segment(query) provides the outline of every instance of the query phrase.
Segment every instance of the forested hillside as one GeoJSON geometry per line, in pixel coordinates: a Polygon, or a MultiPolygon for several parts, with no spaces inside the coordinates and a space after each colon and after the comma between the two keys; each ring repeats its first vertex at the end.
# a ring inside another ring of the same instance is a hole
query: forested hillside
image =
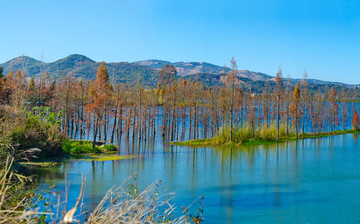
{"type": "MultiPolygon", "coordinates": [[[[182,77],[187,80],[204,82],[204,86],[219,86],[223,84],[222,76],[224,76],[224,70],[228,73],[231,69],[203,62],[179,62],[173,63],[168,61],[156,60],[146,60],[131,63],[127,62],[118,62],[106,63],[109,73],[109,78],[111,82],[127,83],[130,84],[140,81],[147,87],[156,87],[159,71],[166,65],[171,65],[176,69],[177,73],[175,79],[182,77]]],[[[8,74],[11,69],[15,72],[19,70],[23,71],[29,79],[31,77],[39,78],[43,74],[48,74],[51,79],[58,80],[67,75],[77,78],[85,80],[95,79],[96,69],[101,64],[85,56],[77,54],[73,54],[65,58],[49,63],[42,62],[33,58],[25,56],[18,57],[0,65],[4,69],[3,74],[8,74]]],[[[263,73],[244,70],[238,70],[236,75],[241,82],[244,89],[248,89],[256,93],[266,86],[270,88],[274,85],[275,77],[263,73]]],[[[327,90],[332,87],[339,89],[346,87],[352,88],[358,86],[334,82],[324,81],[313,79],[307,79],[308,83],[313,86],[312,88],[327,90]]],[[[300,83],[302,79],[289,79],[288,82],[292,84],[300,83]]]]}

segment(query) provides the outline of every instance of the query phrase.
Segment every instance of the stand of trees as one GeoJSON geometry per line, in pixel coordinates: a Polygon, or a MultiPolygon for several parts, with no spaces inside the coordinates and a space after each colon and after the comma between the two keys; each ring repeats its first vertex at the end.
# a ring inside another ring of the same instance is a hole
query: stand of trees
{"type": "Polygon", "coordinates": [[[309,89],[305,73],[303,82],[295,86],[283,79],[281,68],[276,76],[275,85],[271,81],[262,89],[261,93],[242,88],[242,82],[237,76],[237,68],[236,61],[231,59],[231,70],[228,74],[224,71],[224,85],[209,87],[200,82],[191,81],[176,77],[176,69],[171,66],[164,66],[159,73],[159,83],[157,88],[145,88],[140,81],[136,84],[126,83],[111,83],[105,63],[101,63],[98,69],[96,80],[80,80],[68,75],[59,80],[51,80],[47,74],[43,74],[40,79],[27,79],[25,73],[21,71],[10,71],[8,75],[0,77],[0,104],[9,104],[21,110],[28,110],[35,106],[49,106],[53,112],[62,111],[62,121],[61,128],[62,132],[71,138],[82,139],[91,139],[95,141],[113,142],[130,141],[153,141],[157,135],[163,136],[164,141],[173,141],[189,139],[208,138],[215,136],[221,128],[230,128],[230,142],[232,138],[232,130],[236,127],[247,125],[251,128],[254,137],[256,129],[263,128],[269,128],[272,124],[276,125],[278,139],[280,135],[280,126],[285,127],[286,135],[292,130],[296,132],[296,137],[307,130],[315,134],[324,131],[333,131],[348,128],[348,117],[352,117],[352,125],[355,129],[357,113],[356,103],[359,95],[357,89],[347,88],[339,92],[332,88],[324,92],[320,92],[309,89]]]}

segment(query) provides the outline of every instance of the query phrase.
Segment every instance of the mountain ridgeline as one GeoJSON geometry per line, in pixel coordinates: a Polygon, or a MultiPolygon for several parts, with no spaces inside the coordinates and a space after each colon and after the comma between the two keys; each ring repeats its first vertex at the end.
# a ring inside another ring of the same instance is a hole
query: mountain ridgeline
{"type": "MultiPolygon", "coordinates": [[[[204,82],[204,86],[217,86],[222,84],[222,77],[224,73],[224,67],[204,62],[179,62],[173,63],[168,61],[156,60],[144,60],[131,63],[127,62],[119,62],[107,63],[110,80],[123,83],[131,83],[139,79],[146,86],[156,86],[160,68],[167,64],[172,65],[176,68],[178,76],[186,79],[200,81],[204,82]]],[[[15,71],[20,70],[24,71],[28,77],[38,77],[44,73],[48,73],[51,78],[58,79],[66,75],[70,75],[76,78],[80,78],[86,80],[91,79],[95,79],[97,68],[101,62],[97,62],[85,56],[77,54],[73,54],[69,56],[51,63],[46,63],[27,56],[21,56],[13,59],[0,65],[4,70],[4,74],[7,74],[11,69],[15,71]]],[[[245,88],[257,91],[262,87],[268,84],[271,86],[275,77],[263,73],[244,70],[239,70],[238,77],[245,88]]],[[[343,85],[349,87],[354,87],[358,85],[351,85],[311,79],[307,81],[314,85],[343,85]]],[[[302,81],[298,79],[289,79],[292,84],[302,81]]],[[[230,72],[230,68],[225,68],[226,72],[230,72]]]]}
{"type": "MultiPolygon", "coordinates": [[[[45,63],[29,57],[25,56],[18,57],[0,65],[0,67],[4,67],[4,74],[7,74],[12,68],[14,71],[21,70],[27,74],[27,77],[38,77],[44,73],[49,73],[50,77],[58,79],[66,75],[70,75],[76,78],[80,78],[86,80],[95,78],[97,69],[101,62],[96,62],[82,55],[74,54],[51,63],[45,63]]],[[[157,70],[146,66],[125,62],[119,62],[117,63],[107,63],[107,67],[109,72],[110,80],[120,82],[131,82],[140,78],[146,81],[146,84],[151,85],[155,85],[157,80],[158,72],[157,70]]]]}

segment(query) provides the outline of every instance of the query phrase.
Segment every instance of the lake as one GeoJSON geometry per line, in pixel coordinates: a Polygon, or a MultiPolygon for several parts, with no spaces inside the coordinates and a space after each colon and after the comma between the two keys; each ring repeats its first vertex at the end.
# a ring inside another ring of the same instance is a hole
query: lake
{"type": "Polygon", "coordinates": [[[162,180],[161,192],[172,192],[177,193],[173,201],[178,207],[187,206],[204,194],[205,199],[204,212],[205,223],[360,223],[360,152],[359,145],[360,141],[358,135],[347,135],[303,140],[267,145],[220,148],[193,148],[165,145],[158,141],[154,144],[130,146],[121,148],[122,154],[142,154],[138,158],[114,161],[83,161],[75,160],[67,161],[56,167],[40,169],[40,189],[46,189],[50,184],[55,184],[58,192],[64,195],[64,173],[71,185],[69,193],[69,207],[73,206],[80,191],[81,177],[84,173],[87,177],[85,196],[85,201],[88,209],[94,207],[111,187],[119,185],[132,174],[137,174],[137,181],[141,189],[157,180],[162,180]]]}

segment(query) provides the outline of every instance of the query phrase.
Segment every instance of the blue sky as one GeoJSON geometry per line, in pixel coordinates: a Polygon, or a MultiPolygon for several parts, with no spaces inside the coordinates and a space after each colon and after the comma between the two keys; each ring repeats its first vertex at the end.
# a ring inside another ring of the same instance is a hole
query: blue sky
{"type": "Polygon", "coordinates": [[[245,69],[275,75],[280,65],[285,77],[301,78],[306,68],[309,78],[360,84],[360,0],[329,0],[325,1],[311,0],[246,0],[152,0],[71,0],[13,0],[0,3],[1,13],[0,25],[1,29],[0,40],[0,63],[21,55],[25,55],[51,62],[74,53],[83,54],[97,61],[135,61],[147,59],[158,59],[172,61],[196,61],[213,63],[222,66],[228,64],[233,55],[237,61],[239,69],[245,69]]]}

